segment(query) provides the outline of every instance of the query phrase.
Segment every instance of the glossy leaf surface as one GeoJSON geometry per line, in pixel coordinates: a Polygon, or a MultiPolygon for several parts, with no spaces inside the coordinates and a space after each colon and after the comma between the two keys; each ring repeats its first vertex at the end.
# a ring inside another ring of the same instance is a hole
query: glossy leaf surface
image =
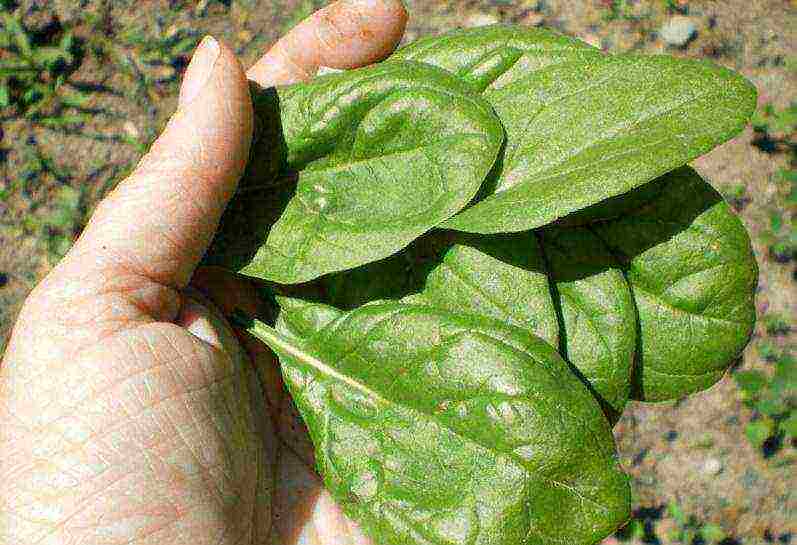
{"type": "Polygon", "coordinates": [[[476,233],[516,232],[540,227],[609,198],[626,193],[708,151],[738,134],[747,122],[756,104],[756,89],[740,75],[707,62],[661,56],[599,55],[578,41],[537,30],[512,27],[491,27],[445,36],[397,52],[395,59],[409,58],[448,68],[468,82],[490,73],[483,95],[493,105],[505,128],[508,140],[492,177],[481,191],[481,201],[446,222],[445,227],[476,233]],[[483,45],[465,64],[454,61],[460,48],[471,48],[482,39],[483,45]],[[521,59],[533,65],[529,71],[515,66],[521,59]],[[504,59],[499,68],[492,68],[496,58],[504,59]]]}
{"type": "Polygon", "coordinates": [[[545,544],[562,542],[592,544],[609,534],[628,518],[629,490],[626,476],[617,468],[612,435],[597,403],[551,346],[526,331],[487,318],[453,314],[428,307],[392,303],[367,305],[347,314],[327,306],[283,299],[278,332],[260,324],[253,331],[279,353],[286,382],[310,431],[324,483],[344,509],[383,545],[447,544],[545,544]]]}
{"type": "Polygon", "coordinates": [[[391,63],[317,78],[311,82],[272,90],[258,104],[267,137],[254,149],[250,177],[266,176],[255,183],[245,179],[239,201],[232,204],[206,261],[252,276],[283,283],[297,283],[387,257],[408,245],[412,240],[452,216],[470,201],[493,165],[503,139],[503,130],[487,102],[469,92],[466,85],[442,70],[421,63],[391,63]],[[281,162],[276,183],[266,175],[275,161],[281,162]],[[272,158],[276,147],[282,156],[272,158]]]}
{"type": "Polygon", "coordinates": [[[662,194],[652,202],[613,221],[594,224],[592,228],[623,264],[635,299],[639,320],[637,398],[650,401],[678,398],[709,387],[719,379],[748,342],[755,320],[754,298],[758,271],[747,232],[722,197],[691,168],[684,167],[663,178],[662,194]]]}
{"type": "Polygon", "coordinates": [[[600,239],[586,228],[550,228],[543,231],[540,236],[547,261],[562,334],[561,355],[574,366],[604,407],[604,411],[612,422],[617,422],[629,398],[636,341],[637,318],[631,293],[620,266],[600,239]]]}
{"type": "Polygon", "coordinates": [[[434,267],[426,277],[419,297],[412,300],[457,313],[471,313],[491,317],[521,328],[538,336],[554,346],[558,345],[559,327],[551,297],[546,268],[536,237],[525,234],[520,236],[462,237],[443,251],[434,267]]]}
{"type": "Polygon", "coordinates": [[[581,41],[547,29],[505,25],[488,26],[455,30],[442,35],[422,38],[403,47],[394,53],[392,60],[410,60],[432,64],[452,73],[469,84],[477,92],[504,87],[536,71],[559,64],[585,62],[603,56],[602,52],[581,41]]]}

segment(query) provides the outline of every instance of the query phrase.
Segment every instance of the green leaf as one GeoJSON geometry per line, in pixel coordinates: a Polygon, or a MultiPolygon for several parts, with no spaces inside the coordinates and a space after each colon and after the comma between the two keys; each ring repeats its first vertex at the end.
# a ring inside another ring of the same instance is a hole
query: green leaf
{"type": "Polygon", "coordinates": [[[609,420],[615,423],[629,397],[636,328],[636,317],[629,289],[618,265],[601,241],[587,231],[572,229],[546,233],[544,253],[536,233],[485,236],[450,233],[442,233],[419,240],[406,251],[384,261],[328,277],[322,282],[327,301],[340,308],[352,308],[381,299],[401,300],[458,313],[469,313],[491,317],[533,333],[561,350],[562,354],[599,401],[609,420]],[[557,284],[551,285],[551,274],[557,284]]]}
{"type": "Polygon", "coordinates": [[[637,318],[632,296],[619,264],[607,246],[588,228],[552,228],[543,231],[541,236],[554,288],[554,294],[561,324],[561,353],[566,360],[574,365],[598,399],[612,422],[617,422],[629,398],[636,341],[637,318]]]}
{"type": "MultiPolygon", "coordinates": [[[[632,193],[612,204],[615,211],[626,210],[624,218],[595,222],[580,228],[558,228],[540,231],[548,263],[547,274],[553,274],[554,306],[558,312],[561,352],[600,400],[610,420],[616,420],[633,388],[633,397],[650,402],[679,398],[714,385],[748,342],[755,318],[754,298],[757,270],[747,232],[718,193],[686,166],[653,182],[660,187],[636,190],[659,198],[639,207],[646,200],[632,193]]],[[[328,290],[333,305],[368,290],[374,299],[399,298],[415,292],[408,300],[460,312],[474,312],[526,327],[554,343],[556,339],[539,326],[553,323],[548,307],[549,295],[539,288],[542,269],[529,266],[534,254],[534,233],[511,235],[458,237],[461,242],[440,255],[439,264],[420,268],[412,256],[386,260],[379,271],[367,267],[355,274],[342,273],[328,290]],[[499,252],[494,241],[503,241],[499,252]]],[[[369,301],[361,298],[347,309],[369,301]]]]}
{"type": "Polygon", "coordinates": [[[760,400],[755,404],[755,408],[762,414],[773,418],[781,415],[788,411],[788,408],[784,400],[777,398],[770,397],[765,399],[760,400]]]}
{"type": "Polygon", "coordinates": [[[5,25],[20,53],[26,57],[30,57],[32,52],[31,42],[26,30],[23,27],[20,21],[16,16],[9,14],[4,14],[3,17],[5,25]]]}
{"type": "MultiPolygon", "coordinates": [[[[504,134],[488,103],[471,94],[463,83],[442,70],[419,63],[387,63],[362,69],[324,76],[307,83],[269,91],[258,100],[258,112],[268,137],[253,153],[250,174],[259,178],[263,200],[272,200],[274,164],[280,164],[277,186],[284,185],[287,204],[275,202],[266,214],[242,211],[235,203],[222,222],[222,230],[207,260],[248,275],[284,283],[300,283],[328,273],[349,269],[390,256],[464,207],[471,200],[495,162],[504,134]],[[239,221],[236,216],[259,216],[253,223],[239,221]],[[283,142],[279,157],[274,157],[274,142],[283,142]],[[277,220],[272,212],[281,210],[277,220]]],[[[244,198],[258,200],[251,192],[244,198]]]]}
{"type": "Polygon", "coordinates": [[[74,114],[70,115],[65,115],[41,117],[36,119],[37,123],[50,127],[60,127],[72,125],[78,125],[87,122],[92,118],[87,114],[74,114]]]}
{"type": "Polygon", "coordinates": [[[417,240],[405,250],[388,259],[359,268],[326,277],[322,281],[327,302],[339,308],[350,309],[379,300],[390,299],[431,306],[456,313],[463,312],[487,316],[526,329],[553,345],[558,345],[559,327],[550,292],[546,267],[536,236],[532,233],[486,237],[438,231],[417,240]]]}
{"type": "Polygon", "coordinates": [[[687,523],[688,519],[680,505],[674,501],[670,501],[667,506],[667,510],[670,516],[681,526],[683,526],[687,523]]]}
{"type": "Polygon", "coordinates": [[[766,387],[767,383],[767,377],[759,371],[752,370],[739,372],[734,375],[735,380],[740,389],[750,394],[756,394],[766,387]]]}
{"type": "Polygon", "coordinates": [[[0,83],[0,108],[4,108],[10,106],[11,102],[10,92],[8,86],[4,83],[0,83]]]}
{"type": "Polygon", "coordinates": [[[748,342],[755,322],[754,298],[758,271],[747,232],[720,195],[691,168],[683,167],[662,178],[664,187],[658,199],[613,221],[594,223],[592,228],[622,263],[635,300],[639,319],[639,334],[637,350],[636,397],[641,400],[656,401],[678,398],[709,387],[719,379],[748,342]]]}
{"type": "Polygon", "coordinates": [[[550,291],[546,268],[538,241],[534,234],[485,237],[457,237],[456,242],[445,250],[438,263],[426,277],[420,297],[413,300],[455,313],[468,312],[497,319],[533,333],[554,346],[558,345],[559,327],[550,291]]]}
{"type": "Polygon", "coordinates": [[[500,88],[516,82],[530,74],[555,65],[584,62],[603,56],[600,51],[583,42],[544,28],[531,28],[516,26],[493,25],[475,28],[456,30],[442,35],[423,38],[405,46],[394,53],[391,60],[410,60],[432,64],[452,73],[470,84],[475,92],[482,92],[489,88],[500,88]]]}
{"type": "Polygon", "coordinates": [[[723,529],[719,525],[713,524],[704,524],[700,530],[700,534],[702,535],[703,539],[710,543],[720,542],[725,539],[726,535],[723,529]]]}
{"type": "Polygon", "coordinates": [[[526,331],[486,318],[397,303],[367,305],[347,314],[322,305],[280,299],[282,310],[276,331],[258,322],[250,331],[272,347],[280,357],[285,381],[308,427],[317,455],[317,464],[326,486],[343,509],[383,545],[448,544],[525,545],[563,542],[588,545],[601,540],[629,518],[630,494],[627,477],[618,469],[611,431],[598,405],[551,346],[526,331]]]}
{"type": "Polygon", "coordinates": [[[772,428],[770,422],[759,420],[748,423],[745,429],[745,434],[752,445],[758,448],[762,447],[765,442],[772,435],[772,428]]]}
{"type": "Polygon", "coordinates": [[[37,47],[32,53],[32,58],[37,64],[48,67],[52,67],[61,61],[68,62],[69,53],[59,47],[47,46],[40,47],[37,47]]]}
{"type": "Polygon", "coordinates": [[[67,94],[63,94],[58,98],[64,106],[76,108],[80,108],[85,107],[87,103],[91,100],[91,95],[84,93],[80,91],[74,91],[67,94]]]}
{"type": "Polygon", "coordinates": [[[781,229],[783,225],[783,218],[779,212],[771,212],[770,215],[770,228],[774,233],[778,233],[781,229]]]}
{"type": "Polygon", "coordinates": [[[515,232],[543,226],[567,215],[640,186],[706,152],[741,132],[755,108],[756,90],[746,79],[731,71],[708,62],[659,56],[602,56],[589,49],[584,51],[577,41],[561,38],[558,43],[546,32],[513,28],[491,27],[479,39],[479,30],[445,36],[396,54],[397,59],[411,59],[450,68],[467,82],[489,72],[484,97],[493,105],[507,132],[507,142],[495,171],[482,190],[480,201],[445,223],[447,228],[480,233],[515,232]],[[460,55],[460,49],[482,40],[480,52],[458,63],[451,58],[460,55]],[[516,44],[518,33],[526,34],[528,43],[516,44]],[[532,68],[526,72],[521,68],[532,58],[532,68]]]}
{"type": "Polygon", "coordinates": [[[780,357],[776,363],[775,373],[773,377],[772,386],[773,390],[779,393],[785,393],[793,390],[797,392],[797,365],[795,365],[795,358],[790,354],[785,354],[780,357]]]}
{"type": "Polygon", "coordinates": [[[783,431],[786,436],[792,440],[797,439],[797,412],[792,412],[789,417],[780,423],[780,427],[783,431]]]}

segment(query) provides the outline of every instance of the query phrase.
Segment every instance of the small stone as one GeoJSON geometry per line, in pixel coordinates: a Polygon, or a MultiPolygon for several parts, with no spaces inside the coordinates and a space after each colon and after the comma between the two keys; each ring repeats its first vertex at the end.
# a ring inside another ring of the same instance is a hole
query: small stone
{"type": "Polygon", "coordinates": [[[690,18],[683,16],[674,16],[660,28],[659,34],[662,39],[668,46],[675,47],[685,47],[690,41],[694,39],[697,34],[697,26],[690,18]]]}
{"type": "Polygon", "coordinates": [[[717,475],[721,473],[723,469],[721,462],[715,458],[710,458],[705,461],[703,468],[703,471],[707,474],[713,476],[717,475]]]}
{"type": "Polygon", "coordinates": [[[470,27],[478,27],[491,25],[496,24],[500,22],[499,18],[492,14],[486,13],[474,13],[469,16],[465,21],[465,26],[470,27]]]}
{"type": "Polygon", "coordinates": [[[136,139],[140,136],[140,134],[137,128],[133,122],[128,120],[123,124],[123,128],[126,134],[130,137],[136,139]]]}
{"type": "Polygon", "coordinates": [[[325,66],[320,66],[317,72],[317,76],[321,76],[329,74],[333,74],[343,72],[343,70],[325,66]]]}

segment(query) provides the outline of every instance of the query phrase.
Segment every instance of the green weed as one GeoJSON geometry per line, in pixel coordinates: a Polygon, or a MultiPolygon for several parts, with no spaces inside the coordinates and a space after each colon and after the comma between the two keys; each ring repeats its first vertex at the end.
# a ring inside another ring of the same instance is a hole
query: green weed
{"type": "Polygon", "coordinates": [[[635,510],[633,519],[623,528],[615,534],[615,538],[620,542],[651,543],[665,543],[689,545],[711,545],[725,542],[729,539],[725,532],[719,525],[704,522],[694,515],[687,515],[681,506],[676,501],[671,501],[667,505],[656,508],[643,508],[635,510]],[[675,524],[665,537],[660,535],[661,531],[657,526],[665,517],[669,517],[675,524]]]}
{"type": "Polygon", "coordinates": [[[786,263],[797,258],[797,231],[791,220],[791,215],[778,208],[770,207],[768,225],[759,233],[759,237],[763,243],[767,246],[770,257],[777,262],[782,263],[786,263]]]}
{"type": "Polygon", "coordinates": [[[793,102],[790,106],[782,110],[775,109],[774,105],[770,103],[763,106],[753,117],[751,121],[753,127],[757,132],[761,132],[773,134],[780,134],[793,133],[797,127],[797,102],[793,102]]]}
{"type": "Polygon", "coordinates": [[[677,502],[672,501],[668,504],[667,511],[677,526],[669,533],[668,537],[671,543],[690,544],[703,543],[707,545],[719,543],[726,538],[726,534],[722,528],[715,524],[701,522],[693,515],[687,515],[677,502]]]}
{"type": "Polygon", "coordinates": [[[7,4],[0,12],[0,89],[0,109],[12,109],[12,115],[25,117],[40,125],[51,127],[61,127],[82,123],[89,118],[82,110],[91,97],[68,84],[68,76],[80,65],[73,33],[66,31],[42,44],[26,27],[18,13],[11,12],[7,4]]]}
{"type": "Polygon", "coordinates": [[[765,451],[765,455],[770,456],[783,441],[791,442],[797,439],[797,417],[794,410],[797,405],[797,369],[793,355],[787,350],[778,356],[774,362],[775,371],[771,375],[758,370],[741,371],[734,374],[734,378],[739,389],[744,404],[753,411],[752,421],[745,427],[745,435],[752,445],[765,451]]]}
{"type": "Polygon", "coordinates": [[[648,12],[642,13],[635,7],[635,3],[630,0],[602,0],[603,11],[602,18],[607,22],[618,20],[633,22],[639,22],[650,18],[651,13],[648,12]]]}
{"type": "Polygon", "coordinates": [[[673,13],[686,14],[688,11],[688,0],[662,0],[663,5],[665,10],[669,13],[673,13]]]}
{"type": "Polygon", "coordinates": [[[752,200],[748,195],[746,185],[738,183],[722,191],[723,196],[728,203],[738,212],[744,209],[752,200]]]}
{"type": "Polygon", "coordinates": [[[761,319],[765,327],[767,334],[771,336],[778,336],[787,335],[791,329],[791,325],[788,317],[780,313],[768,313],[761,319]]]}

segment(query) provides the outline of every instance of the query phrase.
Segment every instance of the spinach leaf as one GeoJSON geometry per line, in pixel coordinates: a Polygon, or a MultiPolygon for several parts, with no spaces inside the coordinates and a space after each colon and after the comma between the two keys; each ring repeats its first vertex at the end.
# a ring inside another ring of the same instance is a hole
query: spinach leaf
{"type": "Polygon", "coordinates": [[[559,326],[551,297],[547,273],[539,245],[535,237],[524,234],[520,236],[515,235],[486,237],[457,237],[455,242],[446,248],[426,278],[419,298],[414,298],[413,302],[426,304],[456,313],[468,312],[490,317],[521,328],[536,335],[554,346],[558,344],[559,326]]]}
{"type": "Polygon", "coordinates": [[[612,250],[622,263],[635,300],[639,319],[639,333],[637,353],[636,396],[639,400],[656,401],[678,398],[709,387],[719,379],[748,342],[756,319],[754,299],[758,272],[747,231],[721,196],[691,168],[683,167],[662,178],[662,193],[657,199],[612,221],[595,223],[590,227],[612,250]]]}
{"type": "Polygon", "coordinates": [[[394,59],[411,59],[449,68],[472,86],[475,78],[485,89],[483,95],[495,108],[507,132],[507,141],[493,174],[480,193],[480,201],[443,224],[448,228],[477,233],[515,232],[544,226],[567,215],[640,186],[723,143],[742,130],[756,106],[756,89],[740,75],[707,62],[661,56],[599,55],[574,40],[550,37],[550,33],[514,28],[489,28],[464,34],[446,35],[397,52],[394,59]],[[452,60],[461,48],[472,48],[481,40],[482,46],[461,64],[452,60]],[[531,63],[532,71],[521,69],[531,63]]]}
{"type": "Polygon", "coordinates": [[[533,333],[559,349],[576,374],[594,394],[610,421],[616,422],[629,397],[636,327],[636,316],[629,290],[618,265],[600,239],[584,229],[552,230],[543,237],[533,232],[487,236],[439,232],[423,238],[401,253],[383,261],[327,277],[322,282],[326,296],[321,299],[337,307],[349,309],[384,299],[429,306],[459,314],[468,313],[491,317],[533,333]],[[545,256],[538,239],[545,241],[545,256]]]}
{"type": "Polygon", "coordinates": [[[539,234],[546,257],[563,339],[559,345],[562,356],[575,367],[601,404],[607,417],[614,423],[618,420],[629,398],[636,341],[637,317],[631,293],[619,264],[599,238],[586,228],[548,228],[539,234]]]}
{"type": "Polygon", "coordinates": [[[430,243],[414,244],[415,252],[403,252],[387,261],[325,278],[328,303],[352,309],[375,299],[396,299],[446,310],[490,316],[527,329],[555,345],[599,401],[611,422],[616,421],[630,395],[645,402],[681,398],[715,384],[747,343],[754,323],[757,269],[746,230],[717,192],[690,167],[682,167],[639,189],[582,211],[583,222],[610,209],[621,218],[591,222],[582,227],[559,226],[513,235],[431,235],[437,244],[436,257],[421,257],[418,248],[430,243]],[[542,240],[542,255],[536,244],[542,240]]]}
{"type": "Polygon", "coordinates": [[[321,281],[327,297],[321,299],[338,308],[349,309],[382,300],[389,300],[433,307],[455,313],[470,313],[493,318],[524,329],[554,346],[559,344],[559,325],[551,296],[547,271],[539,244],[533,233],[489,236],[475,236],[462,233],[438,231],[420,239],[404,251],[386,260],[326,277],[321,281]]]}
{"type": "Polygon", "coordinates": [[[484,317],[454,314],[428,307],[396,303],[370,304],[348,313],[327,306],[284,299],[276,331],[258,322],[249,330],[278,352],[287,385],[309,429],[325,484],[345,511],[383,545],[452,544],[515,545],[560,543],[593,544],[629,519],[628,479],[618,468],[611,432],[596,402],[551,346],[524,330],[484,317]]]}
{"type": "Polygon", "coordinates": [[[452,73],[469,84],[475,92],[483,92],[487,89],[498,89],[513,83],[531,73],[557,64],[585,62],[603,56],[601,51],[581,41],[547,29],[505,25],[493,25],[475,28],[455,30],[442,35],[422,38],[403,47],[394,53],[390,60],[410,60],[432,64],[452,73]]]}
{"type": "Polygon", "coordinates": [[[422,63],[391,63],[317,78],[311,82],[266,91],[257,101],[263,130],[270,136],[253,150],[252,166],[239,199],[232,203],[222,222],[221,230],[206,259],[206,263],[225,266],[242,274],[283,283],[297,283],[387,257],[408,245],[412,240],[452,216],[471,200],[493,165],[503,140],[503,129],[486,101],[470,93],[466,85],[446,72],[422,63]],[[272,165],[275,160],[281,162],[275,182],[272,165]],[[273,148],[280,150],[281,157],[273,158],[273,148]]]}

